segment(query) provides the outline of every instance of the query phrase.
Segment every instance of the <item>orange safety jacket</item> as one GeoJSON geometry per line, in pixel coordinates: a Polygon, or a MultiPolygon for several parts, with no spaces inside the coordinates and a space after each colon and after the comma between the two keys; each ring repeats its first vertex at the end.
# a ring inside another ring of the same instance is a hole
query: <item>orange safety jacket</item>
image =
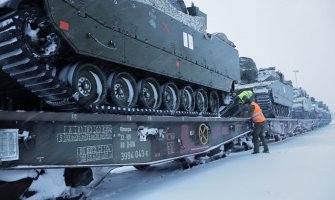
{"type": "Polygon", "coordinates": [[[253,102],[250,104],[253,105],[255,108],[253,112],[252,117],[253,122],[258,123],[263,122],[267,119],[264,116],[260,107],[257,103],[253,102]]]}

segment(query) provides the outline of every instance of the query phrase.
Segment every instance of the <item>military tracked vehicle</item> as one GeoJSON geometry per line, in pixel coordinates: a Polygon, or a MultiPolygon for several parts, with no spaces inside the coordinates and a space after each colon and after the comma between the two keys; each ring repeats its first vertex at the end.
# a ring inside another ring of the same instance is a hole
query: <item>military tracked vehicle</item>
{"type": "Polygon", "coordinates": [[[0,77],[2,98],[0,104],[4,109],[43,110],[96,111],[131,114],[143,112],[147,114],[157,113],[170,114],[182,111],[186,114],[217,113],[219,108],[223,103],[222,99],[234,89],[234,83],[240,79],[239,56],[234,44],[222,33],[210,34],[206,32],[206,15],[195,6],[186,7],[183,1],[163,0],[113,0],[104,1],[88,0],[84,1],[78,0],[11,0],[6,3],[0,11],[0,77]]]}
{"type": "Polygon", "coordinates": [[[257,77],[258,73],[258,68],[257,70],[256,64],[253,60],[253,59],[246,57],[240,57],[240,66],[241,80],[240,84],[242,85],[251,83],[256,82],[257,77]]]}
{"type": "Polygon", "coordinates": [[[311,118],[316,119],[325,119],[329,120],[329,122],[331,121],[332,117],[331,118],[331,113],[328,106],[321,101],[317,101],[316,99],[312,97],[311,100],[312,105],[311,114],[311,118]]]}
{"type": "MultiPolygon", "coordinates": [[[[236,86],[237,90],[241,91],[249,89],[253,91],[255,95],[255,100],[261,107],[265,116],[269,118],[278,117],[290,117],[292,109],[293,103],[293,89],[292,82],[284,80],[283,74],[275,69],[275,67],[271,67],[267,68],[262,68],[258,71],[256,80],[248,79],[250,80],[242,80],[241,83],[249,82],[246,84],[240,84],[236,86]]],[[[251,59],[249,62],[253,62],[251,59]]]]}
{"type": "Polygon", "coordinates": [[[300,88],[294,88],[294,101],[292,114],[292,118],[297,119],[324,119],[331,120],[331,114],[329,109],[328,106],[321,101],[317,101],[314,97],[310,97],[304,89],[300,88]]]}
{"type": "Polygon", "coordinates": [[[293,107],[292,118],[303,119],[307,119],[311,118],[312,106],[311,98],[309,96],[306,92],[306,91],[301,88],[294,88],[293,93],[294,91],[294,102],[293,107]]]}

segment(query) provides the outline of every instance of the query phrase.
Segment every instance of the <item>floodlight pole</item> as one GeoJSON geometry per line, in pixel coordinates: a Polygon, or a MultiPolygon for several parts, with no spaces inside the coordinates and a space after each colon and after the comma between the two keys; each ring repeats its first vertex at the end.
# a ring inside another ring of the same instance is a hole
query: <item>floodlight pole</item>
{"type": "Polygon", "coordinates": [[[293,70],[293,71],[295,74],[295,79],[296,87],[298,88],[297,76],[297,72],[298,74],[299,70],[293,70]]]}

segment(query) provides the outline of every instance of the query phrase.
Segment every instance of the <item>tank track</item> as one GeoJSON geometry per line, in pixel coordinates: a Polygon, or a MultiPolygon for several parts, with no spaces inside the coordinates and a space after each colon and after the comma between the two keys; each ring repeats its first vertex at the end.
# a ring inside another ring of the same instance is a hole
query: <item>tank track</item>
{"type": "Polygon", "coordinates": [[[0,62],[2,71],[6,73],[14,80],[15,80],[27,90],[39,97],[49,104],[62,106],[75,103],[70,101],[71,97],[71,92],[68,87],[63,84],[58,78],[54,72],[51,64],[47,62],[47,60],[41,58],[30,50],[22,33],[24,28],[25,20],[35,11],[31,12],[22,10],[18,10],[8,14],[0,19],[0,62]]]}
{"type": "Polygon", "coordinates": [[[290,115],[289,108],[285,106],[279,105],[276,104],[272,102],[271,97],[268,93],[257,93],[255,98],[257,103],[259,104],[262,109],[263,112],[266,117],[276,117],[285,118],[290,117],[290,115]]]}
{"type": "Polygon", "coordinates": [[[221,113],[213,113],[207,112],[203,113],[197,112],[177,111],[161,110],[157,109],[153,109],[133,108],[124,108],[112,106],[105,104],[107,105],[97,105],[92,107],[91,111],[95,113],[113,114],[134,115],[144,115],[165,116],[198,116],[200,115],[206,117],[219,117],[221,113]]]}

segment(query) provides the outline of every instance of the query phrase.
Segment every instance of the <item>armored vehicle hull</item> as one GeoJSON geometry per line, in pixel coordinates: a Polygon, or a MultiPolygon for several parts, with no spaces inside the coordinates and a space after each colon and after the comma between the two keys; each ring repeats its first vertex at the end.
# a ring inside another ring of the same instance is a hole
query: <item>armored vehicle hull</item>
{"type": "Polygon", "coordinates": [[[260,69],[257,78],[255,82],[249,84],[239,85],[236,86],[236,89],[241,91],[249,89],[253,91],[255,95],[255,100],[261,107],[265,116],[269,118],[278,117],[291,117],[292,112],[293,100],[293,88],[291,83],[287,81],[284,81],[283,76],[280,72],[274,70],[276,69],[272,67],[270,68],[260,69]]]}
{"type": "MultiPolygon", "coordinates": [[[[179,1],[173,2],[166,0],[157,1],[139,0],[97,1],[93,0],[81,1],[77,0],[43,1],[16,1],[12,0],[6,8],[2,8],[0,22],[0,56],[1,74],[18,86],[12,94],[22,91],[28,92],[43,101],[48,109],[55,110],[89,110],[109,107],[116,112],[132,109],[141,109],[174,111],[183,111],[187,113],[216,113],[223,102],[222,98],[234,89],[234,82],[239,80],[240,75],[238,52],[232,43],[217,36],[206,33],[206,15],[194,6],[187,8],[179,1]]],[[[11,98],[16,95],[7,95],[11,98]]]]}
{"type": "Polygon", "coordinates": [[[312,97],[311,100],[312,104],[312,108],[310,113],[310,117],[313,119],[328,119],[330,122],[332,118],[331,113],[328,106],[321,101],[314,100],[316,99],[312,97]]]}
{"type": "Polygon", "coordinates": [[[294,118],[301,119],[306,119],[313,118],[312,115],[312,108],[313,110],[311,99],[307,93],[306,92],[306,91],[301,88],[294,88],[294,100],[292,117],[294,118]]]}

